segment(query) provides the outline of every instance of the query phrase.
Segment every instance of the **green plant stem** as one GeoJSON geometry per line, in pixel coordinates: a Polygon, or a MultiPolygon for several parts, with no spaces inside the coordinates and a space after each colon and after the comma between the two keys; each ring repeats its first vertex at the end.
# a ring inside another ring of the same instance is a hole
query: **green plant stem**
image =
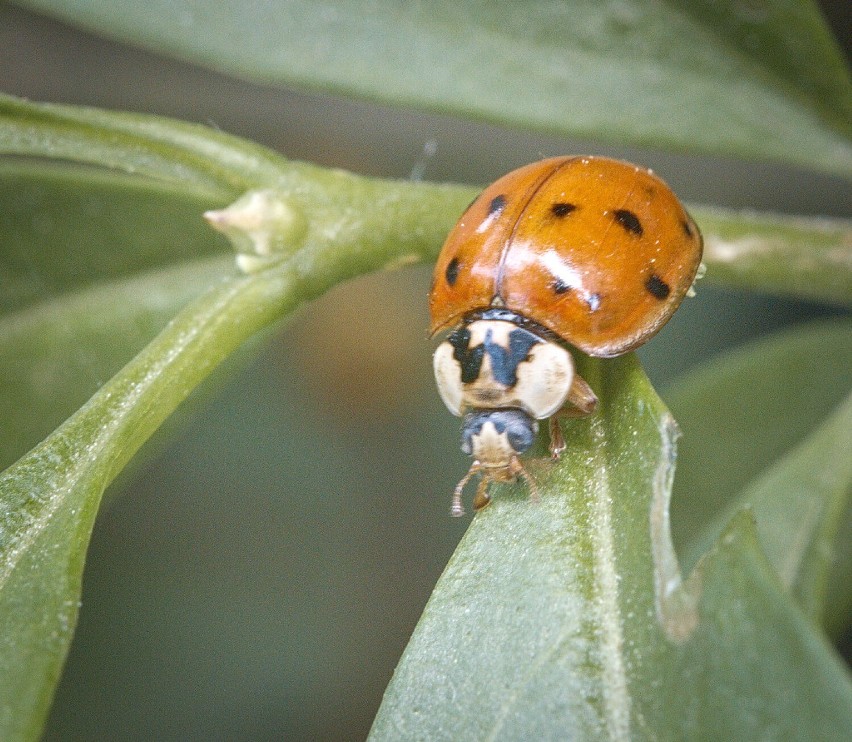
{"type": "Polygon", "coordinates": [[[705,238],[704,260],[708,268],[708,277],[719,283],[844,305],[852,305],[852,220],[792,216],[696,206],[692,210],[705,238]]]}

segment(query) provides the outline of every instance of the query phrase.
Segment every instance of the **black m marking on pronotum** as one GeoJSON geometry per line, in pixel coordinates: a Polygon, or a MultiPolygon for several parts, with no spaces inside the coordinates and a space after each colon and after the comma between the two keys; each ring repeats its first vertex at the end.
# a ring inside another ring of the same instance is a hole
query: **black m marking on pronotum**
{"type": "Polygon", "coordinates": [[[460,365],[462,383],[467,384],[471,383],[477,379],[479,375],[485,351],[484,345],[479,345],[474,348],[469,348],[471,334],[468,328],[462,327],[452,332],[447,339],[454,349],[453,357],[460,365]]]}
{"type": "Polygon", "coordinates": [[[471,332],[466,328],[460,328],[449,335],[448,341],[453,347],[453,358],[460,364],[462,384],[472,383],[479,377],[483,360],[486,354],[490,357],[492,374],[496,382],[510,389],[517,383],[517,371],[520,364],[528,359],[531,347],[543,341],[529,331],[519,328],[513,329],[508,336],[508,348],[494,341],[492,328],[488,329],[482,343],[474,347],[470,347],[471,332]]]}
{"type": "MultiPolygon", "coordinates": [[[[530,348],[542,341],[531,333],[517,327],[509,333],[509,347],[508,352],[500,345],[492,343],[494,351],[487,347],[487,351],[491,357],[493,374],[496,380],[508,387],[513,387],[517,382],[517,371],[519,364],[527,360],[529,356],[530,348]]],[[[488,343],[490,331],[486,336],[486,344],[488,343]]]]}

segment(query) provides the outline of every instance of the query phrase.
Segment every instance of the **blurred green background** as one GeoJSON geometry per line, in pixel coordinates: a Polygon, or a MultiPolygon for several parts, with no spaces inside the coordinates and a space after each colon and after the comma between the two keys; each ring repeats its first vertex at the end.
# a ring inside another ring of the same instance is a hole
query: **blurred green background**
{"type": "MultiPolygon", "coordinates": [[[[220,371],[148,447],[137,466],[111,492],[97,523],[89,554],[79,627],[45,738],[52,740],[362,739],[366,733],[391,674],[427,597],[467,523],[448,517],[451,490],[468,465],[458,448],[458,426],[433,391],[425,302],[430,269],[419,267],[370,277],[340,287],[302,310],[220,371]]],[[[0,90],[34,99],[155,113],[205,123],[268,145],[290,157],[375,175],[484,184],[520,164],[557,153],[590,152],[634,160],[654,168],[685,200],[804,214],[849,215],[850,186],[839,179],[780,167],[600,145],[348,100],[252,85],[109,42],[21,10],[0,5],[0,90]]],[[[706,284],[640,355],[657,389],[704,359],[753,336],[834,310],[809,304],[724,290],[706,284]]],[[[849,31],[849,3],[822,3],[836,29],[849,31]]]]}

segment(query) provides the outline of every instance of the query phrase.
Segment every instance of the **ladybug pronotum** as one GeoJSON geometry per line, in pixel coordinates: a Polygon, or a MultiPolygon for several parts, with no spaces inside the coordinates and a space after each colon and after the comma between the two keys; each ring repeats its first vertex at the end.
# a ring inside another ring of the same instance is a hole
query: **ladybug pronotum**
{"type": "Polygon", "coordinates": [[[526,478],[533,499],[537,499],[536,489],[518,457],[532,446],[540,420],[549,419],[550,449],[554,459],[565,449],[558,417],[592,414],[598,401],[590,386],[576,373],[568,345],[594,357],[613,358],[633,350],[655,335],[672,315],[695,280],[702,256],[702,238],[696,225],[669,187],[647,169],[603,157],[556,157],[522,167],[497,180],[473,201],[447,238],[436,264],[429,298],[432,334],[452,329],[434,353],[434,370],[440,395],[452,414],[462,417],[462,450],[474,458],[470,469],[454,490],[452,515],[462,515],[461,490],[476,473],[482,475],[473,504],[477,510],[489,503],[488,483],[526,478]]]}

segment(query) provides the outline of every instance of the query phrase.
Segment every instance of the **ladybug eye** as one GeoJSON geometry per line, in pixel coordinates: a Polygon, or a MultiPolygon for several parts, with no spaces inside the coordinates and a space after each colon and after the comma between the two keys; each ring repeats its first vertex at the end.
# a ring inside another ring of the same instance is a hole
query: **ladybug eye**
{"type": "Polygon", "coordinates": [[[523,419],[520,418],[507,426],[506,434],[511,447],[518,453],[522,453],[528,450],[533,444],[535,437],[532,425],[529,418],[523,419]]]}
{"type": "Polygon", "coordinates": [[[462,433],[461,451],[470,456],[473,452],[473,438],[481,434],[483,425],[488,419],[491,413],[487,412],[478,412],[468,413],[463,417],[462,433]]]}

